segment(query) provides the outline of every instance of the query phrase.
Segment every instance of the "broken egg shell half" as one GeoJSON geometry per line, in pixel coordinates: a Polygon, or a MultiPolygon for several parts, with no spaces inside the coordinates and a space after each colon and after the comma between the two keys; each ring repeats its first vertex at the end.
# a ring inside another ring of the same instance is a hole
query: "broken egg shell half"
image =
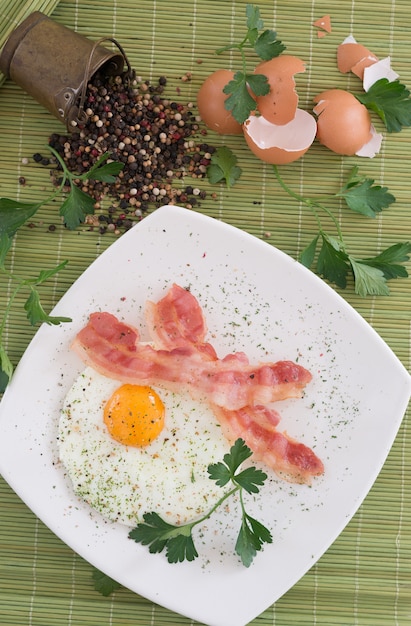
{"type": "Polygon", "coordinates": [[[234,72],[224,69],[218,69],[207,77],[200,88],[197,95],[197,104],[200,117],[208,128],[220,134],[239,135],[242,133],[242,125],[236,121],[232,113],[225,108],[225,102],[228,97],[223,91],[224,87],[234,78],[234,72]]]}
{"type": "Polygon", "coordinates": [[[254,74],[262,74],[266,76],[270,87],[269,94],[262,96],[255,96],[258,110],[263,117],[270,122],[277,125],[286,124],[292,121],[295,115],[298,105],[298,95],[295,89],[296,85],[294,75],[305,71],[305,65],[303,61],[296,56],[282,54],[277,57],[259,64],[254,70],[254,74]]]}
{"type": "Polygon", "coordinates": [[[332,89],[319,94],[313,99],[316,104],[313,110],[317,117],[317,138],[319,142],[334,152],[341,155],[353,156],[370,141],[372,136],[371,129],[371,117],[366,107],[357,100],[353,94],[341,89],[332,89]]]}
{"type": "Polygon", "coordinates": [[[317,126],[314,118],[310,113],[297,108],[294,118],[288,123],[279,125],[273,124],[264,117],[257,115],[251,115],[243,125],[244,136],[250,150],[261,160],[270,164],[281,165],[295,161],[305,154],[315,139],[317,126]]]}
{"type": "Polygon", "coordinates": [[[337,68],[343,73],[352,72],[361,79],[363,79],[364,69],[372,65],[378,61],[378,58],[367,48],[361,44],[357,43],[353,37],[348,37],[338,46],[337,53],[337,68]]]}

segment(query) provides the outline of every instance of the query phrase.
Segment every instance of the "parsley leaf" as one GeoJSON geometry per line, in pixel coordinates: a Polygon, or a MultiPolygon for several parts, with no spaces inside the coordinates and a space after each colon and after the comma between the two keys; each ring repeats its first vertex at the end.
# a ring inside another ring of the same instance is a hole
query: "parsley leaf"
{"type": "Polygon", "coordinates": [[[246,22],[248,33],[258,32],[260,30],[264,27],[264,23],[262,19],[261,20],[260,10],[258,6],[250,4],[246,4],[246,15],[247,19],[246,22]]]}
{"type": "Polygon", "coordinates": [[[94,582],[94,586],[95,590],[102,594],[102,595],[106,597],[110,595],[115,591],[121,588],[122,585],[110,577],[99,570],[93,567],[92,577],[94,582]]]}
{"type": "Polygon", "coordinates": [[[398,80],[390,81],[386,78],[381,78],[374,83],[366,93],[356,94],[356,98],[370,110],[374,111],[381,119],[389,132],[399,132],[402,128],[411,126],[411,104],[410,91],[398,80]]]}
{"type": "Polygon", "coordinates": [[[363,297],[367,295],[389,295],[389,291],[384,274],[381,270],[366,264],[366,263],[356,260],[352,257],[349,258],[353,270],[355,281],[355,290],[357,294],[363,297]]]}
{"type": "Polygon", "coordinates": [[[286,48],[278,39],[275,31],[267,29],[260,33],[264,27],[264,23],[260,16],[260,10],[256,5],[246,4],[247,27],[246,35],[240,43],[230,44],[217,50],[216,55],[234,49],[240,52],[242,63],[242,70],[235,73],[233,79],[224,87],[223,92],[229,96],[225,101],[225,107],[240,124],[244,123],[256,106],[255,101],[250,92],[257,96],[267,95],[271,89],[266,76],[247,72],[247,67],[244,49],[248,46],[252,48],[259,58],[265,61],[269,60],[280,55],[286,48]]]}
{"type": "Polygon", "coordinates": [[[286,48],[286,47],[281,41],[277,40],[277,33],[272,30],[266,30],[262,33],[261,33],[255,42],[254,49],[257,55],[263,60],[270,60],[280,55],[286,48]]]}
{"type": "Polygon", "coordinates": [[[319,238],[319,235],[316,235],[309,245],[304,249],[300,255],[300,261],[305,267],[309,268],[312,266],[315,256],[318,242],[319,238]]]}
{"type": "Polygon", "coordinates": [[[263,543],[272,543],[272,538],[271,534],[266,527],[246,513],[244,513],[239,533],[237,539],[235,547],[236,552],[239,556],[244,566],[249,567],[256,555],[257,551],[261,550],[263,543]]]}
{"type": "MultiPolygon", "coordinates": [[[[363,297],[370,295],[389,295],[388,280],[400,277],[408,277],[407,269],[402,264],[409,260],[411,252],[411,243],[399,243],[391,246],[374,257],[359,259],[349,253],[346,248],[341,228],[333,213],[316,199],[303,197],[290,189],[280,175],[277,166],[273,166],[275,175],[280,185],[291,197],[310,208],[316,219],[318,226],[318,233],[301,253],[299,259],[304,266],[310,269],[313,265],[320,276],[341,288],[346,288],[349,274],[353,276],[355,293],[363,297]],[[337,232],[337,236],[332,236],[323,231],[319,214],[320,209],[332,220],[337,232]],[[319,241],[320,245],[316,263],[315,262],[319,241]]],[[[386,187],[375,185],[373,180],[364,178],[358,174],[358,168],[354,167],[349,174],[346,184],[332,197],[344,197],[349,208],[370,217],[375,217],[376,213],[390,205],[396,199],[388,191],[386,187]]]]}
{"type": "Polygon", "coordinates": [[[362,260],[362,263],[365,263],[382,271],[384,276],[387,280],[399,277],[407,277],[408,275],[406,268],[399,263],[409,262],[411,250],[411,243],[407,242],[407,243],[394,244],[375,257],[362,260]]]}
{"type": "Polygon", "coordinates": [[[63,322],[68,322],[72,321],[71,318],[51,316],[46,314],[40,301],[40,297],[39,293],[36,289],[32,289],[29,296],[24,304],[24,308],[27,313],[27,317],[31,325],[35,325],[44,322],[51,325],[58,325],[63,322]]]}
{"type": "Polygon", "coordinates": [[[11,362],[3,345],[0,343],[0,393],[4,392],[10,379],[11,379],[13,371],[13,366],[11,362]]]}
{"type": "Polygon", "coordinates": [[[59,210],[60,215],[64,218],[64,222],[69,229],[74,229],[83,222],[86,216],[94,213],[94,200],[87,194],[80,189],[74,184],[71,187],[71,191],[61,206],[59,210]]]}
{"type": "Polygon", "coordinates": [[[6,256],[12,244],[12,237],[7,234],[6,232],[2,232],[0,235],[0,269],[4,269],[4,265],[6,256]]]}
{"type": "Polygon", "coordinates": [[[237,439],[228,453],[224,455],[223,461],[208,465],[208,471],[210,479],[215,480],[217,485],[223,487],[231,482],[233,487],[223,495],[207,514],[190,523],[179,526],[175,526],[167,522],[154,512],[144,514],[142,522],[129,532],[129,537],[135,541],[149,547],[150,553],[160,553],[166,550],[166,557],[169,563],[178,563],[186,560],[191,561],[198,557],[192,534],[194,527],[209,519],[215,510],[220,506],[231,496],[238,492],[240,497],[242,516],[240,532],[235,545],[235,550],[244,565],[249,567],[256,553],[262,549],[264,543],[272,543],[272,537],[270,531],[260,522],[251,517],[245,510],[242,492],[257,493],[268,476],[253,465],[237,473],[243,462],[253,455],[242,439],[237,439]]]}
{"type": "Polygon", "coordinates": [[[3,335],[12,306],[18,294],[25,289],[29,289],[29,294],[24,304],[24,308],[27,314],[28,321],[33,325],[44,322],[50,324],[58,324],[71,321],[71,318],[63,317],[51,316],[46,313],[40,301],[40,295],[36,288],[36,286],[41,284],[65,267],[67,260],[55,267],[49,270],[43,270],[36,277],[32,278],[23,279],[8,271],[5,264],[5,258],[11,246],[12,241],[12,237],[4,232],[0,236],[0,273],[7,277],[12,286],[11,295],[5,308],[0,324],[0,393],[3,393],[13,374],[13,366],[2,342],[3,335]]]}
{"type": "Polygon", "coordinates": [[[322,243],[317,262],[317,271],[319,275],[340,287],[345,289],[347,282],[347,275],[349,270],[348,257],[346,253],[340,250],[334,239],[321,232],[322,243]]]}
{"type": "Polygon", "coordinates": [[[224,180],[227,187],[233,186],[242,173],[241,167],[237,166],[237,158],[229,148],[225,146],[221,146],[211,155],[211,162],[207,169],[207,176],[210,183],[215,184],[224,180]]]}
{"type": "Polygon", "coordinates": [[[342,188],[340,192],[336,194],[336,197],[342,197],[350,208],[354,211],[373,218],[379,212],[388,207],[395,202],[395,198],[392,194],[388,192],[388,188],[380,185],[375,185],[373,179],[362,177],[358,175],[358,168],[356,165],[352,170],[345,185],[342,188]]]}
{"type": "Polygon", "coordinates": [[[239,71],[235,73],[232,80],[228,82],[223,89],[223,92],[229,96],[225,101],[225,108],[232,113],[235,119],[242,125],[249,116],[251,111],[255,110],[255,101],[249,92],[248,85],[248,81],[253,82],[262,93],[258,93],[255,95],[262,95],[269,92],[269,87],[266,77],[262,77],[263,81],[254,80],[256,75],[249,75],[239,71]],[[260,84],[266,82],[266,89],[260,84]]]}
{"type": "Polygon", "coordinates": [[[92,167],[83,175],[82,174],[81,179],[90,179],[110,183],[115,182],[117,176],[123,168],[124,164],[120,162],[113,161],[109,163],[105,163],[110,157],[110,153],[107,152],[102,154],[92,167]]]}
{"type": "Polygon", "coordinates": [[[6,198],[0,198],[0,235],[5,234],[12,238],[16,232],[29,218],[33,216],[41,205],[41,203],[25,203],[6,198]]]}
{"type": "Polygon", "coordinates": [[[249,493],[259,493],[259,487],[262,486],[267,478],[267,475],[263,471],[252,466],[247,468],[233,477],[233,481],[243,489],[249,493]]]}

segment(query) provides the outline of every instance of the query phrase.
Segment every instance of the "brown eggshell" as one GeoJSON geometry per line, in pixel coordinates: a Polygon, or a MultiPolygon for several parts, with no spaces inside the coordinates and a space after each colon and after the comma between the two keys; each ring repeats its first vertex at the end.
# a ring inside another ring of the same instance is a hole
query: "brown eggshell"
{"type": "Polygon", "coordinates": [[[318,117],[317,122],[317,138],[319,142],[338,154],[352,156],[371,139],[371,119],[368,110],[349,92],[339,89],[332,89],[321,93],[314,98],[316,105],[313,110],[318,117]]]}
{"type": "Polygon", "coordinates": [[[364,69],[378,61],[378,58],[369,50],[364,46],[356,42],[347,41],[339,45],[337,51],[337,68],[343,73],[353,72],[357,76],[362,79],[364,74],[364,69]]]}
{"type": "Polygon", "coordinates": [[[271,123],[262,116],[252,115],[247,119],[243,126],[245,140],[253,153],[263,161],[271,164],[282,165],[295,161],[305,154],[314,140],[316,133],[316,122],[313,116],[305,111],[298,109],[292,121],[287,124],[276,125],[271,123]]]}
{"type": "Polygon", "coordinates": [[[258,111],[269,121],[274,124],[280,125],[289,123],[294,118],[298,104],[298,95],[295,89],[295,85],[294,74],[305,72],[305,66],[303,61],[295,56],[282,54],[268,61],[262,62],[255,68],[254,73],[266,75],[270,86],[270,92],[264,96],[257,96],[256,99],[258,111]]]}
{"type": "Polygon", "coordinates": [[[242,125],[237,122],[230,111],[225,108],[224,103],[228,96],[222,91],[228,82],[233,79],[234,72],[224,69],[219,69],[207,77],[197,93],[197,102],[199,114],[202,119],[208,128],[220,134],[226,134],[233,135],[242,133],[242,125]]]}

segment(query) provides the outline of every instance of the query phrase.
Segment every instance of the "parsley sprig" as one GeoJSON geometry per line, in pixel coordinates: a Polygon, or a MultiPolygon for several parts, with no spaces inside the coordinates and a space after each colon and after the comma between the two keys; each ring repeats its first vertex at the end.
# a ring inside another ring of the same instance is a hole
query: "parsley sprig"
{"type": "Polygon", "coordinates": [[[374,83],[366,93],[356,94],[356,98],[370,110],[374,112],[379,116],[386,127],[388,132],[400,132],[402,128],[411,126],[411,104],[410,91],[398,79],[394,81],[390,81],[386,78],[381,78],[374,83]]]}
{"type": "Polygon", "coordinates": [[[122,585],[107,575],[96,568],[93,568],[92,573],[92,577],[94,585],[95,590],[99,592],[103,596],[107,597],[117,590],[122,588],[122,585]]]}
{"type": "Polygon", "coordinates": [[[69,191],[59,209],[59,213],[68,229],[74,229],[83,222],[86,216],[94,213],[94,200],[77,186],[83,181],[91,179],[110,183],[115,182],[117,174],[122,170],[125,164],[117,162],[105,162],[111,157],[108,152],[102,154],[91,168],[82,174],[70,172],[61,156],[51,146],[47,146],[57,161],[61,176],[57,190],[45,199],[36,203],[22,202],[7,198],[0,198],[0,234],[5,232],[12,237],[17,230],[21,226],[43,206],[53,201],[57,196],[61,195],[64,189],[68,187],[69,191]]]}
{"type": "Polygon", "coordinates": [[[107,163],[110,153],[104,153],[88,171],[80,175],[69,171],[60,155],[52,148],[48,146],[55,158],[62,173],[58,189],[44,201],[33,203],[22,202],[7,198],[0,198],[0,274],[6,278],[11,286],[11,292],[0,322],[0,394],[4,391],[11,378],[14,369],[3,342],[6,326],[14,303],[17,297],[22,291],[28,293],[24,305],[28,321],[33,326],[40,323],[46,323],[55,325],[72,320],[67,317],[58,317],[47,315],[41,303],[38,287],[65,267],[68,261],[62,262],[52,269],[42,270],[35,277],[23,278],[8,270],[6,266],[6,257],[12,245],[15,234],[42,206],[52,201],[62,192],[65,187],[69,187],[70,191],[61,205],[59,211],[67,228],[73,229],[83,222],[86,215],[94,213],[94,200],[80,189],[77,184],[83,180],[92,179],[107,182],[114,182],[116,176],[123,167],[123,163],[113,162],[107,163]]]}
{"type": "Polygon", "coordinates": [[[268,95],[270,88],[266,76],[262,74],[248,73],[245,50],[250,47],[260,59],[266,61],[278,56],[287,48],[277,38],[276,31],[269,29],[264,29],[264,23],[261,18],[259,7],[247,3],[246,10],[246,20],[247,31],[243,39],[238,43],[230,44],[217,50],[216,54],[220,55],[227,51],[236,50],[240,53],[242,61],[242,70],[235,73],[233,79],[224,87],[223,92],[229,96],[225,102],[225,108],[230,111],[235,119],[241,124],[246,120],[255,108],[255,101],[250,94],[249,89],[257,96],[268,95]]]}
{"type": "Polygon", "coordinates": [[[242,173],[241,169],[237,164],[238,159],[231,149],[226,146],[221,146],[211,155],[211,162],[207,169],[207,176],[210,183],[215,184],[224,181],[227,187],[228,188],[232,187],[240,177],[242,173]]]}
{"type": "Polygon", "coordinates": [[[44,270],[34,277],[24,279],[7,270],[5,264],[5,258],[7,253],[11,246],[12,240],[4,231],[0,236],[0,274],[8,278],[12,286],[12,291],[7,303],[0,324],[0,394],[4,391],[8,383],[12,376],[14,368],[4,345],[3,340],[7,322],[13,305],[18,294],[22,291],[26,291],[27,295],[24,306],[29,323],[33,326],[39,323],[46,323],[52,325],[57,325],[64,322],[70,322],[72,318],[52,316],[46,313],[41,303],[38,287],[66,266],[67,260],[61,263],[52,269],[44,270]]]}
{"type": "Polygon", "coordinates": [[[242,439],[237,439],[228,453],[224,455],[223,461],[209,465],[208,470],[209,478],[215,481],[218,486],[223,487],[231,483],[231,487],[204,516],[192,522],[182,525],[171,525],[154,512],[146,513],[143,517],[144,521],[136,526],[129,534],[130,539],[149,547],[150,553],[160,553],[165,550],[168,563],[176,563],[184,561],[193,561],[198,555],[192,532],[194,528],[209,519],[214,512],[229,498],[235,494],[239,494],[239,499],[241,511],[241,524],[235,546],[235,551],[240,558],[244,566],[249,567],[258,551],[260,551],[265,543],[272,543],[272,537],[270,531],[261,523],[246,512],[244,498],[244,492],[256,495],[268,476],[263,471],[251,466],[240,470],[240,466],[252,455],[252,451],[248,448],[242,439]]]}
{"type": "MultiPolygon", "coordinates": [[[[408,260],[411,252],[411,243],[407,242],[393,245],[374,257],[358,258],[348,252],[340,225],[333,213],[318,200],[301,196],[289,188],[280,175],[277,166],[273,166],[274,172],[281,187],[290,195],[310,208],[316,219],[318,226],[318,233],[300,255],[300,260],[308,269],[314,265],[318,275],[344,289],[347,285],[347,278],[351,274],[354,280],[355,293],[363,297],[370,295],[389,295],[388,280],[408,276],[407,270],[402,264],[408,260]],[[336,236],[331,235],[323,230],[320,215],[321,210],[332,220],[336,229],[336,236]]],[[[395,200],[394,196],[388,192],[387,188],[374,184],[374,180],[360,176],[356,165],[351,171],[346,182],[334,197],[342,197],[350,209],[366,216],[374,217],[383,209],[391,205],[395,200]]]]}
{"type": "Polygon", "coordinates": [[[74,229],[79,225],[84,222],[86,216],[94,213],[94,202],[93,198],[81,190],[78,184],[85,180],[95,180],[110,183],[115,182],[117,176],[123,168],[125,164],[118,162],[106,162],[111,157],[109,152],[103,153],[89,170],[80,175],[69,171],[61,156],[52,147],[48,146],[60,166],[62,173],[59,189],[54,196],[61,192],[63,188],[68,186],[70,190],[66,198],[60,207],[59,213],[63,218],[65,225],[70,229],[74,229]]]}

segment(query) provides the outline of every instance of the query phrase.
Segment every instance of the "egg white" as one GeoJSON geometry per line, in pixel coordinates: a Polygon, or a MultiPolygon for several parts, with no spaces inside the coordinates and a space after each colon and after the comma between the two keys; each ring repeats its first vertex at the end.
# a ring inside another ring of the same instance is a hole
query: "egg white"
{"type": "Polygon", "coordinates": [[[103,422],[103,411],[105,403],[121,383],[98,374],[91,368],[87,368],[76,380],[66,396],[60,418],[58,446],[60,458],[70,479],[75,493],[106,518],[132,527],[141,521],[144,513],[154,511],[171,524],[185,523],[205,513],[221,496],[223,492],[208,476],[207,468],[210,463],[221,461],[229,446],[213,413],[206,403],[195,401],[186,393],[178,394],[159,387],[152,387],[159,395],[165,406],[165,426],[161,433],[149,446],[142,448],[123,445],[112,438],[103,422]]]}

